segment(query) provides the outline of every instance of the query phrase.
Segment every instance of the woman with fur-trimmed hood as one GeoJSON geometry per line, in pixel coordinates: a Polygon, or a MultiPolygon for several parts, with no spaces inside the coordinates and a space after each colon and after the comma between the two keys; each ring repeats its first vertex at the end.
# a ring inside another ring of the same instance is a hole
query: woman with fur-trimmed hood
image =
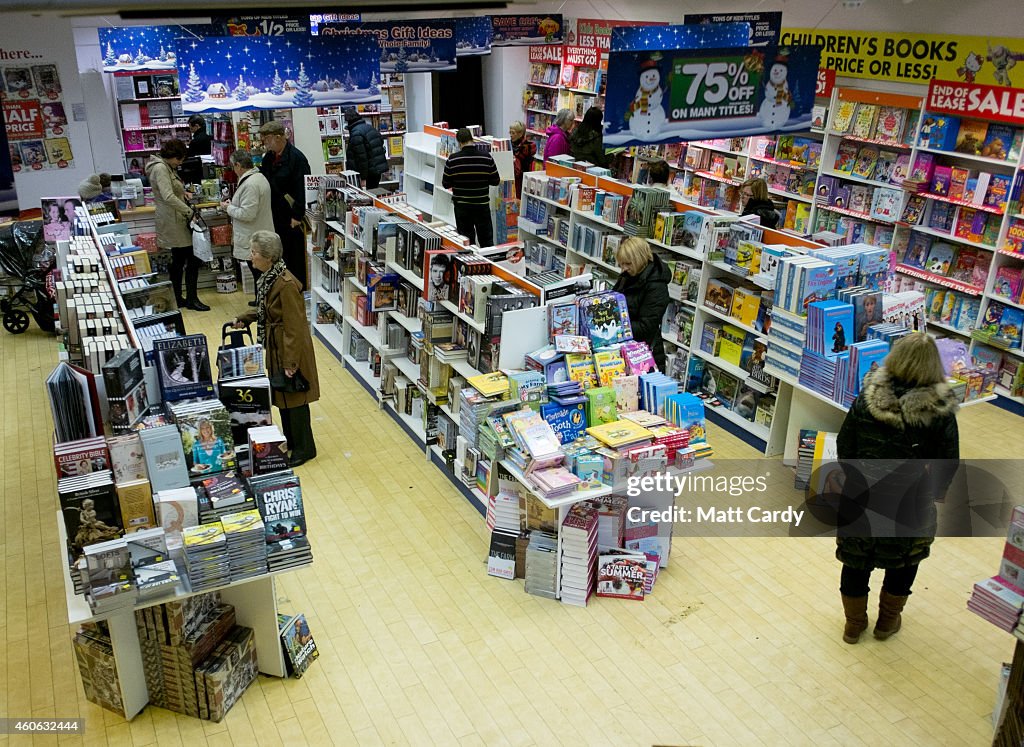
{"type": "Polygon", "coordinates": [[[855,644],[868,624],[867,611],[870,575],[873,568],[885,569],[874,636],[882,641],[897,632],[920,562],[928,557],[935,533],[937,512],[933,503],[942,497],[959,464],[959,441],[956,414],[959,405],[947,382],[934,339],[918,331],[898,340],[880,368],[868,375],[838,434],[837,447],[845,478],[841,505],[856,512],[843,517],[849,522],[840,526],[836,555],[843,565],[840,588],[846,619],[843,641],[855,644]],[[874,526],[896,526],[895,532],[866,531],[867,518],[880,515],[884,518],[874,526]]]}

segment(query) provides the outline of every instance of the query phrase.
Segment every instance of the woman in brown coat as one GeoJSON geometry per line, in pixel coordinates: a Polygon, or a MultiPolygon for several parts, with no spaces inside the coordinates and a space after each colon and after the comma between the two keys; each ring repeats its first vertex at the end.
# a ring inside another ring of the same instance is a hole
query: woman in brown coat
{"type": "Polygon", "coordinates": [[[315,457],[317,452],[311,428],[309,404],[319,399],[319,386],[312,340],[300,283],[287,269],[282,258],[283,250],[281,239],[274,231],[258,230],[250,238],[253,267],[262,272],[256,288],[257,310],[238,317],[236,327],[257,321],[257,341],[264,346],[267,369],[271,377],[281,371],[291,379],[299,373],[310,383],[307,391],[290,393],[273,390],[274,405],[280,408],[283,432],[291,450],[290,463],[295,468],[315,457]]]}

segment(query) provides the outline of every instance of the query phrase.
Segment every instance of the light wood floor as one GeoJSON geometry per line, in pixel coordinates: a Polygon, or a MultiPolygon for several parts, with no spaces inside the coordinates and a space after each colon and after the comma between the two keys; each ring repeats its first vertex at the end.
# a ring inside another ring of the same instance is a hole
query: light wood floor
{"type": "MultiPolygon", "coordinates": [[[[990,717],[1000,662],[1010,658],[1014,639],[964,609],[973,582],[996,572],[1002,541],[993,539],[938,540],[922,569],[900,633],[883,644],[868,637],[855,647],[842,644],[837,565],[829,539],[677,540],[670,569],[659,579],[653,596],[641,604],[598,599],[582,610],[525,594],[521,582],[502,581],[485,575],[486,527],[480,516],[318,342],[322,401],[312,409],[320,457],[300,470],[316,563],[278,583],[283,610],[305,611],[322,655],[301,681],[261,677],[219,725],[149,707],[130,724],[85,701],[70,646],[54,519],[55,485],[51,456],[51,420],[41,383],[56,361],[56,342],[35,329],[19,337],[0,332],[1,418],[4,434],[0,504],[0,716],[84,717],[85,738],[62,738],[59,744],[162,745],[388,744],[439,745],[984,745],[991,741],[990,717]]],[[[1023,421],[988,404],[965,409],[960,418],[963,456],[1018,456],[1023,421]]],[[[205,331],[215,347],[221,323],[244,307],[241,295],[218,297],[207,291],[210,314],[185,313],[191,331],[205,331]]],[[[753,450],[714,427],[710,434],[719,456],[753,457],[753,450]]]]}

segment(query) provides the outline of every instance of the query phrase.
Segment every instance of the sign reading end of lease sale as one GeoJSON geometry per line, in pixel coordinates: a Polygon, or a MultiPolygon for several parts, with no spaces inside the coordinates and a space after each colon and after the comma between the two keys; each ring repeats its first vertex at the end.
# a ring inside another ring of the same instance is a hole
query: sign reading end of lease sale
{"type": "Polygon", "coordinates": [[[603,142],[610,147],[677,142],[710,138],[747,136],[773,132],[798,131],[810,128],[820,51],[818,47],[770,47],[612,52],[609,64],[606,115],[608,130],[603,142]]]}
{"type": "Polygon", "coordinates": [[[973,83],[937,80],[931,80],[925,106],[926,111],[930,113],[948,114],[968,118],[976,117],[981,119],[1004,122],[1019,126],[1024,125],[1024,90],[973,83]]]}

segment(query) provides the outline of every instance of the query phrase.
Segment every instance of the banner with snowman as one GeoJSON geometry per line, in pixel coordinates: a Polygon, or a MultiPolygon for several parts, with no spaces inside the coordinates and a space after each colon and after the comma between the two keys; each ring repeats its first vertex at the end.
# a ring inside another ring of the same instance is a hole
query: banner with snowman
{"type": "Polygon", "coordinates": [[[617,50],[610,53],[605,118],[607,125],[604,144],[611,147],[658,144],[715,138],[736,137],[810,129],[821,47],[748,47],[746,35],[741,46],[617,50]]]}
{"type": "Polygon", "coordinates": [[[176,50],[184,113],[200,113],[378,103],[381,99],[379,58],[380,50],[376,36],[368,34],[345,38],[314,36],[207,37],[200,40],[178,40],[176,50]]]}

